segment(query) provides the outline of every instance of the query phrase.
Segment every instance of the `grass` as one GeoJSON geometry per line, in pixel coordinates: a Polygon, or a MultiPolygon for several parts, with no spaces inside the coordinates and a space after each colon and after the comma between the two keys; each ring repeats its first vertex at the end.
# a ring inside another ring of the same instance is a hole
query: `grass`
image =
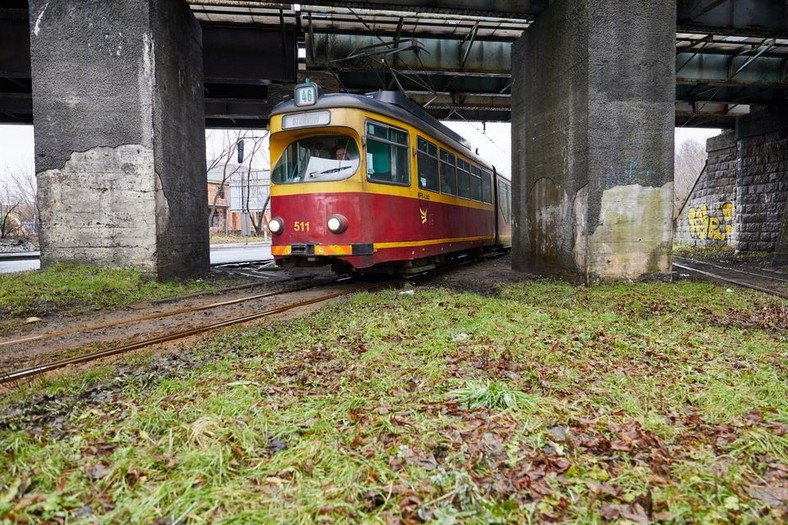
{"type": "Polygon", "coordinates": [[[7,317],[43,316],[54,312],[76,314],[98,309],[120,308],[144,300],[156,300],[219,288],[238,279],[212,276],[208,279],[158,281],[138,270],[100,268],[85,265],[59,264],[39,271],[0,275],[0,314],[7,317]]]}
{"type": "Polygon", "coordinates": [[[522,408],[532,409],[536,406],[536,402],[523,392],[513,389],[502,381],[484,381],[469,384],[464,387],[451,391],[450,395],[457,398],[461,403],[471,409],[485,408],[492,409],[513,409],[522,408]]]}
{"type": "Polygon", "coordinates": [[[167,355],[140,357],[126,364],[23,387],[0,402],[0,520],[149,523],[165,518],[179,523],[531,523],[559,520],[587,523],[612,521],[780,523],[786,517],[780,489],[786,481],[788,407],[786,303],[752,292],[726,293],[724,288],[704,283],[613,285],[584,288],[542,281],[504,288],[495,299],[419,287],[412,296],[390,291],[360,295],[305,317],[254,329],[232,329],[211,341],[167,355]]]}
{"type": "Polygon", "coordinates": [[[262,237],[252,236],[243,236],[239,234],[212,234],[210,237],[210,244],[245,244],[253,242],[262,242],[266,239],[262,237]]]}

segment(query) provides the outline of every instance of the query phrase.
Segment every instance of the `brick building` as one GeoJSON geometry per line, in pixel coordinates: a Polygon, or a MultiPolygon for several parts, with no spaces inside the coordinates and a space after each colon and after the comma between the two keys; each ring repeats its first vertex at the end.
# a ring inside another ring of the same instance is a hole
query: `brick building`
{"type": "Polygon", "coordinates": [[[210,228],[211,233],[239,233],[243,235],[254,235],[256,224],[263,237],[267,239],[268,233],[265,227],[270,216],[270,209],[268,201],[270,182],[270,170],[257,170],[247,171],[246,166],[229,165],[226,170],[221,166],[208,171],[208,206],[216,205],[210,228]]]}

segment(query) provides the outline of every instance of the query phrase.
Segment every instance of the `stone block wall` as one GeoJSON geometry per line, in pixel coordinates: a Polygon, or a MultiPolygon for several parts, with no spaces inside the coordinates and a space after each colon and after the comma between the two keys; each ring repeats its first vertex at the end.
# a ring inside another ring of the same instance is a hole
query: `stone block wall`
{"type": "Polygon", "coordinates": [[[691,193],[677,220],[674,237],[676,242],[703,246],[716,244],[730,246],[741,252],[763,251],[781,253],[788,250],[785,246],[788,238],[784,232],[788,201],[788,110],[780,108],[768,108],[740,118],[737,122],[737,129],[709,139],[707,143],[709,158],[706,170],[691,193]]]}
{"type": "Polygon", "coordinates": [[[707,144],[708,159],[706,168],[696,183],[678,218],[673,240],[678,243],[696,245],[718,244],[723,245],[735,245],[736,233],[733,222],[733,216],[735,212],[736,190],[737,145],[735,132],[731,131],[708,139],[707,144]]]}
{"type": "Polygon", "coordinates": [[[776,250],[788,198],[788,113],[765,110],[741,118],[737,124],[738,153],[739,163],[737,173],[738,196],[736,201],[735,218],[738,233],[736,247],[740,251],[762,251],[771,252],[776,250]]]}

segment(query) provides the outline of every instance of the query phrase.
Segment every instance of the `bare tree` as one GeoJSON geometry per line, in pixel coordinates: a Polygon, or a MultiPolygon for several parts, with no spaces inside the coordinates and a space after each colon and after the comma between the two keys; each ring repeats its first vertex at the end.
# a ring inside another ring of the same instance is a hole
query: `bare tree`
{"type": "Polygon", "coordinates": [[[254,158],[258,153],[263,152],[264,141],[267,136],[267,131],[263,136],[252,137],[252,146],[247,160],[245,177],[246,179],[246,187],[250,190],[245,193],[245,199],[242,205],[242,212],[248,214],[252,226],[257,237],[263,235],[267,226],[267,221],[265,218],[265,211],[270,200],[270,192],[266,199],[261,210],[252,212],[250,208],[251,191],[252,183],[251,175],[253,170],[252,163],[254,158]]]}
{"type": "Polygon", "coordinates": [[[0,174],[0,238],[4,238],[16,236],[24,236],[37,230],[38,217],[36,203],[36,187],[35,176],[32,169],[19,167],[15,169],[5,166],[0,174]]]}
{"type": "MultiPolygon", "coordinates": [[[[240,169],[240,165],[233,162],[238,150],[238,143],[250,133],[248,131],[234,130],[223,130],[222,136],[221,146],[218,151],[211,152],[207,168],[208,173],[209,172],[221,166],[221,179],[219,185],[219,190],[215,193],[212,201],[209,205],[209,217],[208,221],[209,227],[213,222],[217,209],[218,201],[223,194],[223,190],[228,186],[229,179],[240,169]]],[[[208,132],[210,137],[213,132],[208,132]]]]}
{"type": "Polygon", "coordinates": [[[707,154],[705,145],[699,141],[694,139],[683,141],[676,152],[674,162],[674,220],[678,215],[701,174],[706,164],[707,154]]]}
{"type": "Polygon", "coordinates": [[[3,239],[17,235],[22,231],[22,224],[17,211],[19,206],[16,200],[16,196],[12,190],[10,182],[6,181],[0,189],[0,238],[3,239]]]}
{"type": "Polygon", "coordinates": [[[28,233],[34,232],[38,233],[39,218],[37,205],[36,201],[37,197],[37,182],[34,170],[30,167],[26,167],[7,171],[7,177],[11,184],[15,199],[18,204],[18,211],[20,218],[23,223],[33,225],[28,233]]]}

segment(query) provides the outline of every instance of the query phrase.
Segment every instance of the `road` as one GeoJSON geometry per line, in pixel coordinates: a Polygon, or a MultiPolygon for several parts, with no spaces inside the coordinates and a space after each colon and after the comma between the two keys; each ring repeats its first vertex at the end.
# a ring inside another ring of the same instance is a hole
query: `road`
{"type": "MultiPolygon", "coordinates": [[[[251,243],[243,244],[212,245],[210,249],[210,256],[211,264],[221,264],[235,262],[241,262],[271,259],[270,243],[251,243]]],[[[36,270],[40,268],[40,263],[38,259],[4,259],[0,253],[0,273],[7,273],[31,270],[36,270]]]]}
{"type": "Polygon", "coordinates": [[[211,251],[210,256],[211,264],[221,264],[235,262],[240,262],[264,260],[272,258],[270,243],[250,243],[248,244],[238,244],[216,245],[211,246],[211,251]]]}

